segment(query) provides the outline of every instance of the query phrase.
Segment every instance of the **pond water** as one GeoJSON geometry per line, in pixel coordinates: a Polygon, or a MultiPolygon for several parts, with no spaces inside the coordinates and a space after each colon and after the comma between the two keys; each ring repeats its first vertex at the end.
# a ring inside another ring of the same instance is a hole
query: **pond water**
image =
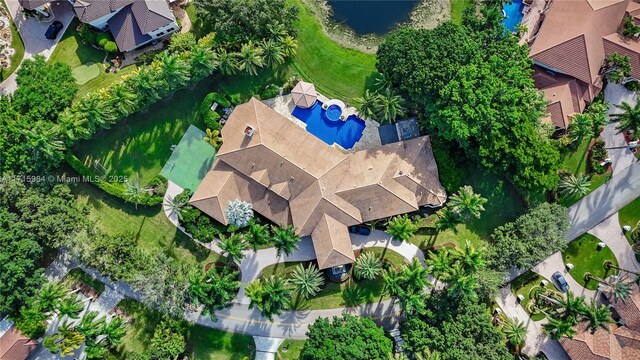
{"type": "Polygon", "coordinates": [[[358,35],[373,34],[382,35],[394,29],[399,24],[410,20],[409,15],[420,0],[327,0],[333,10],[332,20],[347,26],[354,30],[358,35]]]}

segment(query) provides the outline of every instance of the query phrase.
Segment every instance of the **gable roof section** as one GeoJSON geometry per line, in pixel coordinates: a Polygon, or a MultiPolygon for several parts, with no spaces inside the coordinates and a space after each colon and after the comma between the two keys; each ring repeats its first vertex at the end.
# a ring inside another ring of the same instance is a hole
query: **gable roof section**
{"type": "Polygon", "coordinates": [[[315,227],[312,234],[312,240],[316,254],[319,269],[324,269],[348,263],[355,262],[355,256],[352,249],[350,237],[346,227],[339,221],[328,215],[323,215],[315,227]]]}
{"type": "Polygon", "coordinates": [[[52,1],[53,0],[19,0],[19,3],[22,8],[29,10],[33,10],[52,1]]]}
{"type": "Polygon", "coordinates": [[[25,360],[29,355],[38,345],[38,341],[34,339],[30,339],[22,335],[18,329],[14,326],[13,326],[0,337],[0,360],[25,360]]]}
{"type": "Polygon", "coordinates": [[[134,1],[131,5],[131,9],[142,33],[146,34],[159,28],[168,25],[176,19],[167,4],[166,0],[145,0],[143,1],[134,1]]]}
{"type": "Polygon", "coordinates": [[[640,40],[625,38],[617,33],[613,33],[603,38],[604,47],[607,54],[615,53],[628,56],[630,60],[631,70],[631,77],[640,78],[640,40]]]}
{"type": "Polygon", "coordinates": [[[577,78],[588,83],[594,84],[605,56],[601,38],[616,31],[624,15],[629,0],[586,0],[564,1],[557,0],[553,2],[545,17],[535,40],[530,49],[530,56],[537,62],[551,69],[577,78]]]}
{"type": "Polygon", "coordinates": [[[137,1],[145,1],[143,0],[75,0],[73,3],[73,7],[76,14],[80,21],[85,23],[89,23],[105,16],[137,1]]]}
{"type": "Polygon", "coordinates": [[[108,21],[109,28],[120,51],[128,51],[133,49],[142,44],[151,40],[151,36],[142,33],[132,10],[132,6],[127,6],[112,17],[108,21]]]}

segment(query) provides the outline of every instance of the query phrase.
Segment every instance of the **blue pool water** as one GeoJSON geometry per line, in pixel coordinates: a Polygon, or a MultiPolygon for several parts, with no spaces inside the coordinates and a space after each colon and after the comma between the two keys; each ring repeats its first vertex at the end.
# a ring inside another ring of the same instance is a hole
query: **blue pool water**
{"type": "Polygon", "coordinates": [[[336,143],[346,149],[351,149],[361,137],[366,123],[361,119],[351,114],[345,121],[340,121],[334,122],[330,121],[325,118],[325,111],[322,107],[322,103],[318,100],[312,108],[306,109],[295,107],[291,114],[307,124],[306,130],[329,145],[336,143]]]}
{"type": "Polygon", "coordinates": [[[522,11],[524,7],[523,0],[513,0],[511,4],[505,4],[503,8],[506,16],[503,22],[504,27],[511,32],[515,32],[523,17],[522,11]]]}

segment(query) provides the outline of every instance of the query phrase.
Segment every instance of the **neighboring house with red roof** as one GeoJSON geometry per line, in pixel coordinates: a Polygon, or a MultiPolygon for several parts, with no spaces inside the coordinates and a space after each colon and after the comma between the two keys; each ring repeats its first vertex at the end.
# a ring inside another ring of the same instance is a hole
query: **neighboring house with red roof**
{"type": "Polygon", "coordinates": [[[549,101],[547,121],[562,129],[567,129],[573,114],[583,112],[587,103],[592,102],[604,85],[601,71],[607,55],[615,52],[629,56],[633,69],[632,76],[640,79],[640,42],[636,39],[625,39],[617,32],[626,14],[640,19],[640,4],[634,0],[550,0],[551,4],[541,18],[541,22],[538,33],[530,37],[534,39],[530,45],[530,56],[535,62],[533,78],[538,89],[543,91],[545,100],[549,101]]]}
{"type": "Polygon", "coordinates": [[[585,324],[581,324],[578,328],[578,334],[573,339],[563,338],[560,342],[571,359],[576,360],[633,360],[640,359],[640,289],[634,283],[631,297],[624,302],[620,301],[615,302],[610,297],[612,316],[617,323],[610,326],[610,332],[600,329],[593,334],[589,331],[584,331],[585,324]]]}
{"type": "MultiPolygon", "coordinates": [[[[167,1],[168,0],[68,0],[72,5],[75,13],[79,20],[98,29],[111,32],[119,50],[124,52],[133,50],[178,30],[179,27],[167,1]]],[[[29,10],[35,10],[47,5],[52,0],[19,0],[22,7],[29,10]]]]}
{"type": "Polygon", "coordinates": [[[0,338],[0,360],[23,360],[27,359],[29,355],[38,345],[38,340],[30,339],[24,336],[13,326],[6,331],[0,338]]]}

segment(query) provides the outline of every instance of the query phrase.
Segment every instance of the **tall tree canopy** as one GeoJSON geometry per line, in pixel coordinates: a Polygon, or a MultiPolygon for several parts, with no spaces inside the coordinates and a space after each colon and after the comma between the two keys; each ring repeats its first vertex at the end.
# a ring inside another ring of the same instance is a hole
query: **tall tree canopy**
{"type": "Polygon", "coordinates": [[[558,150],[541,130],[540,119],[546,111],[546,104],[531,80],[532,63],[525,46],[520,46],[516,37],[504,32],[498,5],[487,3],[479,17],[468,11],[462,26],[446,23],[430,30],[404,29],[388,37],[378,50],[378,70],[386,76],[418,106],[426,110],[422,124],[444,140],[455,141],[464,150],[467,156],[498,173],[502,174],[524,189],[553,189],[558,182],[557,170],[559,159],[558,150]]]}

